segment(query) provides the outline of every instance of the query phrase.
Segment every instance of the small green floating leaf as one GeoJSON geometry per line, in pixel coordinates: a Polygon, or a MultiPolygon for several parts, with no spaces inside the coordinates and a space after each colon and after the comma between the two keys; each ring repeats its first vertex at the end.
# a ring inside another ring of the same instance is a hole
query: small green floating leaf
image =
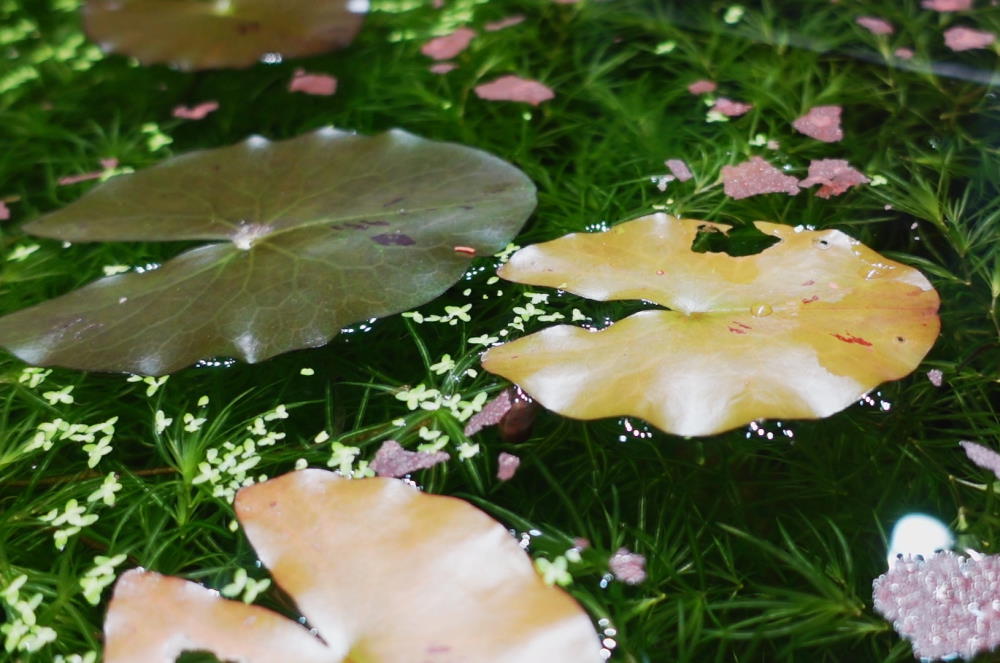
{"type": "Polygon", "coordinates": [[[65,208],[25,225],[31,234],[68,241],[169,241],[206,240],[212,243],[186,251],[155,270],[105,277],[79,290],[0,319],[0,344],[30,364],[157,375],[172,372],[208,356],[232,356],[253,363],[290,350],[324,345],[344,327],[362,320],[394,314],[430,301],[456,282],[468,267],[470,249],[483,256],[500,251],[517,232],[535,207],[535,187],[523,173],[500,159],[468,147],[426,140],[397,129],[371,138],[325,128],[278,143],[256,136],[233,146],[184,154],[145,170],[110,180],[65,208]]]}

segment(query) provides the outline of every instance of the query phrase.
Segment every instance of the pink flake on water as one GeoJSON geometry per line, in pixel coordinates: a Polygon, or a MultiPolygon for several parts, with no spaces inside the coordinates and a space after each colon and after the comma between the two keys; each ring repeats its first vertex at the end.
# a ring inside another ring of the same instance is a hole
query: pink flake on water
{"type": "Polygon", "coordinates": [[[444,0],[432,0],[432,7],[436,9],[441,9],[444,5],[444,0]]]}
{"type": "Polygon", "coordinates": [[[11,219],[11,214],[9,209],[4,201],[0,200],[0,221],[5,221],[11,219]]]}
{"type": "Polygon", "coordinates": [[[646,560],[644,556],[631,552],[627,548],[623,547],[618,549],[609,561],[609,567],[616,579],[627,584],[633,585],[641,583],[647,578],[645,567],[646,560]]]}
{"type": "Polygon", "coordinates": [[[435,63],[429,67],[429,71],[436,74],[442,75],[454,70],[459,66],[454,63],[448,62],[443,62],[439,63],[435,63]]]}
{"type": "MultiPolygon", "coordinates": [[[[943,372],[939,369],[930,369],[926,374],[929,381],[936,387],[941,387],[943,383],[943,372]]],[[[891,206],[885,206],[889,209],[891,209],[891,206]]]]}
{"type": "Polygon", "coordinates": [[[375,471],[378,476],[398,478],[421,469],[425,469],[446,461],[451,457],[445,452],[413,452],[405,450],[396,440],[387,440],[380,447],[370,465],[371,469],[375,471]]]}
{"type": "Polygon", "coordinates": [[[554,3],[559,4],[575,4],[579,1],[577,0],[553,0],[554,3]]]}
{"type": "Polygon", "coordinates": [[[840,126],[842,107],[834,105],[812,107],[808,113],[798,118],[793,122],[793,126],[797,131],[817,140],[825,142],[837,142],[843,138],[843,132],[840,126]]]}
{"type": "Polygon", "coordinates": [[[173,117],[181,119],[196,120],[200,120],[204,118],[209,114],[215,111],[220,107],[218,101],[206,101],[191,107],[180,105],[176,106],[172,112],[173,117]]]}
{"type": "Polygon", "coordinates": [[[913,58],[915,54],[913,50],[905,47],[902,47],[895,49],[894,54],[898,59],[908,60],[913,58]]]}
{"type": "Polygon", "coordinates": [[[959,26],[951,28],[943,33],[947,47],[954,51],[961,51],[985,48],[991,45],[996,39],[996,35],[991,32],[981,31],[959,26]]]}
{"type": "Polygon", "coordinates": [[[451,34],[433,39],[423,45],[421,51],[423,54],[436,60],[448,60],[458,55],[468,47],[472,39],[476,36],[476,32],[468,28],[459,28],[451,34]]]}
{"type": "Polygon", "coordinates": [[[894,561],[890,569],[873,581],[873,606],[902,637],[912,641],[914,657],[928,660],[958,657],[971,659],[977,654],[995,649],[1000,643],[1000,582],[1000,556],[974,554],[969,558],[944,550],[925,560],[918,558],[906,558],[894,561]]]}
{"type": "Polygon", "coordinates": [[[484,26],[484,30],[492,32],[497,31],[519,24],[524,21],[526,17],[523,15],[517,14],[492,22],[486,23],[484,26]]]}
{"type": "Polygon", "coordinates": [[[664,162],[666,166],[677,180],[682,182],[687,181],[693,178],[693,175],[685,162],[679,159],[670,159],[664,162]]]}
{"type": "Polygon", "coordinates": [[[971,9],[972,5],[972,0],[923,0],[922,5],[923,8],[941,12],[963,11],[971,9]]]}
{"type": "Polygon", "coordinates": [[[516,455],[505,452],[501,452],[498,456],[498,462],[497,479],[504,481],[510,480],[515,474],[522,460],[516,455]]]}
{"type": "Polygon", "coordinates": [[[881,18],[870,16],[862,16],[855,19],[856,23],[867,29],[872,33],[878,35],[887,35],[894,33],[894,28],[891,23],[881,18]]]}
{"type": "Polygon", "coordinates": [[[89,180],[98,179],[104,175],[106,171],[116,168],[119,161],[115,158],[105,158],[100,160],[103,170],[99,171],[93,171],[76,175],[64,176],[57,180],[57,184],[61,186],[70,185],[89,180]]]}
{"type": "Polygon", "coordinates": [[[968,458],[977,465],[983,468],[991,470],[1000,479],[1000,454],[982,445],[969,441],[960,441],[959,443],[963,448],[968,458]]]}
{"type": "Polygon", "coordinates": [[[725,194],[735,199],[740,199],[760,194],[784,192],[795,196],[799,190],[796,178],[786,175],[759,156],[754,156],[749,161],[733,166],[723,166],[721,175],[723,180],[725,194]]]}
{"type": "Polygon", "coordinates": [[[717,84],[710,80],[704,79],[700,79],[687,86],[688,92],[695,95],[700,95],[714,92],[717,88],[717,84]]]}
{"type": "Polygon", "coordinates": [[[498,100],[524,102],[537,106],[542,102],[554,98],[554,93],[550,88],[535,80],[525,79],[512,75],[507,75],[489,83],[476,86],[475,91],[480,98],[488,100],[498,100]]]}
{"type": "Polygon", "coordinates": [[[846,160],[836,159],[811,160],[809,167],[808,176],[798,184],[801,188],[807,188],[817,184],[822,185],[815,195],[824,199],[842,194],[853,186],[868,183],[869,179],[860,172],[851,167],[846,160]]]}
{"type": "Polygon", "coordinates": [[[470,436],[487,427],[497,425],[511,409],[513,405],[511,389],[504,389],[495,397],[486,403],[483,408],[469,419],[463,431],[466,436],[470,436]]]}
{"type": "Polygon", "coordinates": [[[720,97],[716,101],[711,110],[722,114],[729,117],[737,117],[742,115],[752,109],[752,104],[734,101],[724,97],[720,97]]]}
{"type": "Polygon", "coordinates": [[[288,88],[289,92],[300,92],[312,95],[329,96],[335,93],[337,86],[337,79],[331,75],[308,73],[300,68],[295,70],[288,88]]]}

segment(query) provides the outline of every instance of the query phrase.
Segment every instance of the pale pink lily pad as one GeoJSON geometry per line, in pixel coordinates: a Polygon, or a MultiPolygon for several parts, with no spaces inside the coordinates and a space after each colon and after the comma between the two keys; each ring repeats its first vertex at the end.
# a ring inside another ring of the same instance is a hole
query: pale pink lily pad
{"type": "Polygon", "coordinates": [[[943,33],[947,47],[954,51],[961,51],[985,48],[991,45],[996,39],[996,35],[991,32],[982,31],[960,26],[949,29],[943,33]]]}
{"type": "Polygon", "coordinates": [[[370,466],[375,471],[377,475],[382,477],[399,478],[418,470],[425,469],[449,460],[450,456],[445,452],[412,452],[405,449],[395,440],[386,440],[377,452],[370,466]]]}
{"type": "Polygon", "coordinates": [[[941,12],[965,11],[972,8],[972,0],[923,0],[922,5],[923,8],[941,12]]]}
{"type": "Polygon", "coordinates": [[[176,106],[172,112],[173,117],[181,119],[196,120],[200,120],[204,118],[209,114],[215,111],[220,107],[218,101],[206,101],[191,107],[180,105],[176,106]]]}
{"type": "Polygon", "coordinates": [[[645,568],[646,561],[644,556],[632,552],[627,548],[623,547],[618,549],[609,561],[609,567],[616,579],[630,585],[640,584],[645,580],[647,576],[645,568]]]}
{"type": "Polygon", "coordinates": [[[721,173],[724,185],[725,194],[735,199],[740,199],[760,194],[784,192],[795,196],[799,190],[796,178],[786,175],[759,156],[753,156],[750,160],[734,166],[724,166],[721,173]]]}
{"type": "Polygon", "coordinates": [[[735,101],[724,97],[720,97],[716,101],[711,110],[722,114],[728,117],[737,117],[742,115],[752,109],[752,104],[735,101]]]}
{"type": "Polygon", "coordinates": [[[551,89],[538,81],[522,78],[512,75],[507,75],[488,83],[476,86],[475,91],[480,98],[487,100],[494,100],[523,102],[536,106],[543,102],[554,98],[555,94],[551,89]]]}
{"type": "Polygon", "coordinates": [[[664,162],[665,164],[672,174],[677,180],[682,182],[687,181],[693,178],[693,175],[685,162],[679,159],[670,159],[664,162]]]}
{"type": "Polygon", "coordinates": [[[60,186],[64,186],[90,180],[99,179],[104,175],[106,171],[116,168],[118,164],[118,160],[114,158],[100,159],[103,170],[97,171],[93,171],[76,175],[64,176],[59,178],[56,183],[60,186]]]}
{"type": "Polygon", "coordinates": [[[301,92],[306,94],[322,96],[328,96],[332,95],[336,92],[337,84],[337,80],[335,77],[325,74],[308,73],[304,70],[300,68],[295,70],[293,77],[289,83],[288,92],[301,92]]]}
{"type": "Polygon", "coordinates": [[[935,554],[929,559],[907,558],[894,561],[890,569],[873,581],[873,600],[875,610],[891,623],[899,634],[912,642],[914,655],[924,660],[948,659],[958,657],[969,659],[980,653],[1000,647],[1000,603],[997,599],[1000,573],[1000,555],[973,555],[969,558],[944,551],[935,554]]]}
{"type": "Polygon", "coordinates": [[[455,63],[447,62],[440,62],[432,65],[428,68],[430,72],[435,74],[442,75],[450,72],[457,68],[457,65],[455,63]]]}
{"type": "Polygon", "coordinates": [[[826,198],[842,194],[851,187],[869,182],[868,178],[850,166],[846,160],[836,159],[811,160],[809,167],[808,176],[798,184],[801,188],[807,188],[817,184],[822,185],[815,195],[821,198],[826,198]]]}
{"type": "Polygon", "coordinates": [[[797,131],[822,142],[837,142],[843,138],[843,132],[840,125],[842,107],[833,105],[817,106],[810,109],[808,113],[798,118],[793,122],[793,126],[797,131]]]}
{"type": "Polygon", "coordinates": [[[501,452],[498,456],[498,468],[496,478],[502,481],[507,481],[513,478],[522,460],[516,455],[505,452],[501,452]]]}
{"type": "Polygon", "coordinates": [[[704,79],[700,79],[688,85],[687,89],[691,94],[698,95],[706,94],[714,92],[717,88],[717,84],[710,80],[704,79]]]}
{"type": "Polygon", "coordinates": [[[881,18],[870,16],[862,16],[855,19],[856,23],[863,27],[873,34],[880,35],[887,35],[894,33],[894,28],[891,23],[881,18]]]}
{"type": "Polygon", "coordinates": [[[491,32],[498,31],[521,23],[527,18],[523,15],[517,14],[492,22],[487,23],[483,26],[485,30],[491,32]]]}
{"type": "Polygon", "coordinates": [[[421,51],[423,54],[436,60],[448,60],[458,55],[468,47],[472,39],[476,36],[476,32],[467,28],[459,28],[451,34],[433,39],[423,45],[421,51]]]}

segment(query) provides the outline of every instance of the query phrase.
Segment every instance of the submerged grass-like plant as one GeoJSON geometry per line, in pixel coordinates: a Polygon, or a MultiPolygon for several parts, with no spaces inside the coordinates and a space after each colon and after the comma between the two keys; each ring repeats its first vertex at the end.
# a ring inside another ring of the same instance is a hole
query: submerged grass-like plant
{"type": "MultiPolygon", "coordinates": [[[[414,476],[426,491],[463,497],[513,529],[531,555],[590,612],[613,661],[907,661],[913,654],[871,608],[871,580],[885,570],[885,531],[906,511],[924,511],[951,523],[961,546],[989,552],[1000,542],[1000,513],[993,478],[966,462],[959,439],[1000,447],[997,400],[1000,358],[1000,206],[996,182],[1000,112],[993,89],[997,60],[993,49],[951,53],[940,34],[954,24],[1000,31],[995,9],[949,14],[924,10],[916,0],[898,3],[761,0],[736,9],[725,3],[553,2],[546,0],[450,0],[439,10],[426,3],[378,0],[354,43],[343,52],[235,71],[184,73],[103,55],[82,37],[74,1],[0,2],[0,198],[12,218],[0,223],[0,313],[12,312],[69,291],[118,266],[143,270],[190,247],[135,243],[68,246],[23,235],[17,225],[74,201],[92,184],[57,185],[60,177],[98,170],[104,157],[136,170],[183,151],[231,144],[255,133],[277,140],[329,125],[371,134],[397,126],[433,140],[460,142],[495,154],[521,168],[538,187],[539,209],[515,243],[522,246],[658,211],[744,226],[755,220],[842,230],[892,259],[924,271],[941,295],[942,335],[916,374],[879,387],[844,412],[819,422],[767,421],[699,441],[670,436],[628,417],[583,423],[542,412],[524,442],[504,442],[492,428],[466,439],[463,421],[507,384],[483,372],[477,360],[486,345],[562,322],[600,326],[636,311],[634,302],[594,302],[494,280],[500,257],[478,257],[458,285],[412,314],[372,321],[342,332],[330,345],[247,366],[218,359],[158,381],[56,369],[35,370],[6,354],[0,357],[0,601],[3,655],[17,661],[89,661],[99,657],[104,610],[114,576],[137,565],[225,589],[244,576],[256,582],[267,578],[234,519],[230,498],[239,485],[308,465],[361,476],[383,440],[396,439],[408,449],[444,447],[453,459],[414,476]],[[838,197],[774,194],[731,200],[718,174],[753,155],[801,179],[812,159],[843,158],[872,181],[838,197]],[[509,73],[541,81],[556,93],[538,106],[481,100],[473,88],[509,73]],[[479,32],[446,75],[432,74],[420,45],[465,25],[479,32]],[[842,106],[843,141],[824,144],[795,131],[791,123],[817,104],[842,106]],[[714,80],[720,95],[753,105],[744,116],[709,122],[707,103],[685,89],[698,78],[714,80]],[[607,561],[621,546],[645,556],[647,579],[636,586],[614,580],[607,561]],[[334,97],[290,94],[286,88],[297,67],[339,78],[334,97]],[[656,182],[670,158],[684,159],[695,177],[659,189],[656,182]],[[173,118],[171,108],[212,100],[220,107],[200,122],[173,118]],[[866,14],[892,21],[896,33],[877,37],[854,22],[866,14]],[[512,481],[494,479],[501,450],[523,459],[512,481]],[[517,12],[526,21],[492,33],[482,26],[517,12]],[[893,54],[903,46],[916,52],[909,61],[893,54]],[[925,376],[929,369],[941,371],[941,387],[925,376]]],[[[271,586],[255,602],[291,615],[286,598],[271,586]]]]}

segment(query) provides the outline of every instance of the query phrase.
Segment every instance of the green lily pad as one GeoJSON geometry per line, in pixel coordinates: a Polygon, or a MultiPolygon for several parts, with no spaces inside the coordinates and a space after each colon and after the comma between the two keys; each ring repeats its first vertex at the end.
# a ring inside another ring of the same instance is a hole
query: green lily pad
{"type": "Polygon", "coordinates": [[[134,56],[145,64],[166,63],[188,70],[250,66],[269,53],[284,57],[298,57],[321,53],[348,45],[357,33],[368,5],[367,0],[88,0],[84,8],[85,30],[106,51],[134,56]]]}
{"type": "Polygon", "coordinates": [[[403,311],[431,300],[461,278],[473,253],[489,255],[506,246],[535,207],[535,187],[520,170],[489,154],[459,145],[429,141],[397,129],[371,138],[327,128],[277,143],[256,136],[236,145],[180,155],[143,171],[111,179],[67,207],[24,226],[28,233],[68,241],[213,241],[183,253],[156,269],[107,277],[61,297],[0,318],[0,345],[30,364],[157,375],[172,372],[207,356],[232,356],[253,363],[293,349],[322,346],[348,324],[403,311]]]}

